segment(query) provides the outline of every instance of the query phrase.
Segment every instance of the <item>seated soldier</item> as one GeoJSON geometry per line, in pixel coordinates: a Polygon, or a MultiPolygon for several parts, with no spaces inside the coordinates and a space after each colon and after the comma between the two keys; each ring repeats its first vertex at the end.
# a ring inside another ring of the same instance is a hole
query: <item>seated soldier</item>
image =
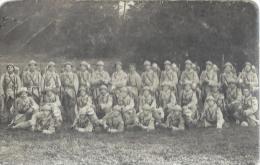
{"type": "Polygon", "coordinates": [[[129,95],[128,90],[126,87],[124,87],[120,89],[121,92],[118,98],[117,103],[116,105],[120,107],[121,108],[123,120],[124,120],[125,128],[130,128],[135,126],[136,124],[136,111],[134,107],[134,102],[133,98],[129,95]]]}
{"type": "Polygon", "coordinates": [[[181,104],[183,112],[183,115],[186,127],[191,128],[189,127],[194,127],[197,123],[198,115],[197,104],[198,102],[197,97],[195,92],[192,88],[192,82],[189,81],[185,81],[184,84],[184,89],[182,93],[181,100],[181,104]]]}
{"type": "Polygon", "coordinates": [[[119,106],[114,106],[112,111],[111,111],[102,119],[104,128],[105,130],[106,128],[107,132],[112,133],[116,133],[125,131],[124,130],[124,121],[122,117],[121,111],[121,107],[119,106]]]}
{"type": "MultiPolygon", "coordinates": [[[[88,122],[91,124],[86,123],[86,124],[91,125],[89,124],[93,125],[90,127],[92,127],[91,131],[92,133],[93,127],[101,125],[101,123],[98,119],[95,112],[95,108],[92,102],[92,98],[88,95],[87,94],[85,89],[84,87],[79,89],[79,97],[77,99],[77,106],[76,113],[78,114],[75,119],[73,124],[72,127],[73,129],[76,125],[74,124],[77,124],[78,120],[80,120],[79,113],[83,113],[85,114],[81,114],[86,118],[89,118],[83,121],[88,122]]],[[[81,119],[83,119],[82,117],[81,119]]],[[[89,132],[88,130],[87,132],[89,132]]]]}
{"type": "Polygon", "coordinates": [[[144,107],[148,108],[152,113],[155,120],[155,122],[156,126],[161,124],[164,117],[164,112],[162,108],[157,108],[156,100],[154,96],[153,97],[152,92],[149,87],[145,87],[144,86],[142,95],[140,96],[139,107],[139,113],[143,111],[144,107]]]}
{"type": "Polygon", "coordinates": [[[138,126],[142,129],[148,131],[154,130],[155,128],[155,121],[153,117],[153,114],[151,110],[149,105],[147,104],[146,104],[142,107],[142,111],[139,113],[138,114],[138,126]]]}
{"type": "Polygon", "coordinates": [[[239,124],[241,123],[241,126],[255,126],[259,124],[259,120],[257,120],[258,108],[258,102],[256,97],[253,97],[250,91],[250,87],[245,87],[243,90],[242,106],[241,109],[235,112],[234,115],[236,119],[236,123],[239,124]]]}
{"type": "Polygon", "coordinates": [[[212,96],[208,96],[205,101],[204,110],[201,116],[201,119],[203,122],[204,127],[216,126],[216,128],[220,128],[221,129],[224,123],[223,115],[220,108],[215,101],[215,100],[212,96]]]}
{"type": "Polygon", "coordinates": [[[108,86],[102,85],[101,84],[100,90],[99,88],[100,94],[98,97],[98,101],[96,109],[96,113],[99,119],[102,119],[105,115],[111,111],[113,103],[113,97],[109,94],[107,87],[108,86]]]}
{"type": "Polygon", "coordinates": [[[41,99],[40,110],[32,115],[32,119],[27,122],[23,122],[18,126],[16,127],[23,128],[30,128],[31,126],[32,131],[39,131],[46,134],[51,134],[61,127],[62,121],[61,109],[61,105],[58,94],[55,94],[54,90],[49,88],[45,88],[44,92],[43,90],[43,95],[41,99]]]}
{"type": "Polygon", "coordinates": [[[184,120],[182,114],[182,110],[181,106],[177,105],[175,105],[174,108],[171,108],[168,115],[166,119],[166,121],[164,125],[165,128],[169,128],[173,130],[183,130],[185,129],[184,120]]]}
{"type": "Polygon", "coordinates": [[[74,121],[73,126],[72,124],[72,128],[73,128],[79,132],[85,133],[86,132],[92,132],[94,127],[93,126],[93,125],[89,119],[88,114],[88,110],[85,108],[81,109],[80,108],[78,115],[74,121]]]}
{"type": "Polygon", "coordinates": [[[28,96],[28,93],[27,88],[21,88],[21,89],[18,94],[19,97],[16,99],[14,104],[11,108],[11,112],[13,115],[13,119],[9,125],[7,126],[14,128],[19,128],[19,124],[24,122],[30,120],[32,116],[32,114],[38,111],[39,107],[33,99],[33,98],[28,96]]]}

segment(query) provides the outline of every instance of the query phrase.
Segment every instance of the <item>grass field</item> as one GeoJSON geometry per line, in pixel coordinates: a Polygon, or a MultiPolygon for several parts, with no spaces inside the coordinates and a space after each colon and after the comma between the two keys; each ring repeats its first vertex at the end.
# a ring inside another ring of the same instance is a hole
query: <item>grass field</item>
{"type": "Polygon", "coordinates": [[[198,129],[175,132],[171,132],[164,130],[158,130],[148,133],[139,131],[135,132],[127,132],[119,134],[96,133],[92,134],[81,134],[66,128],[53,135],[45,135],[22,130],[18,131],[5,130],[3,126],[0,127],[0,165],[9,164],[75,164],[109,164],[113,165],[122,164],[126,165],[135,164],[167,164],[171,165],[176,164],[211,164],[255,164],[258,160],[259,149],[258,138],[258,128],[248,128],[234,127],[225,129],[218,131],[212,128],[206,129],[198,129]]]}

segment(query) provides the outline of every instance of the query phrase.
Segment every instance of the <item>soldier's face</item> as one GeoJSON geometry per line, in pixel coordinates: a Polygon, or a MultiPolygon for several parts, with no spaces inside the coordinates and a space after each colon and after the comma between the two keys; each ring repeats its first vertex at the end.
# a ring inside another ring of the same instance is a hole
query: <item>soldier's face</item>
{"type": "Polygon", "coordinates": [[[166,66],[165,64],[165,69],[168,70],[172,69],[171,68],[171,66],[167,64],[166,66]]]}
{"type": "Polygon", "coordinates": [[[185,68],[189,70],[190,70],[192,66],[190,65],[192,64],[187,63],[186,65],[185,63],[185,68]]]}
{"type": "Polygon", "coordinates": [[[49,68],[47,68],[51,71],[54,71],[55,69],[55,67],[53,66],[49,66],[49,68]]]}
{"type": "Polygon", "coordinates": [[[206,70],[209,70],[213,67],[209,64],[206,65],[206,70]]]}
{"type": "Polygon", "coordinates": [[[118,71],[122,69],[122,66],[120,65],[116,65],[116,70],[118,71]]]}
{"type": "Polygon", "coordinates": [[[135,71],[135,67],[133,66],[129,66],[129,70],[130,72],[134,72],[135,71]]]}
{"type": "Polygon", "coordinates": [[[8,72],[11,73],[14,71],[14,67],[12,66],[8,66],[7,69],[8,72]]]}
{"type": "Polygon", "coordinates": [[[99,70],[103,70],[103,65],[98,65],[97,68],[99,70]]]}
{"type": "Polygon", "coordinates": [[[151,66],[149,65],[145,65],[145,70],[147,71],[151,69],[151,66]]]}
{"type": "Polygon", "coordinates": [[[250,91],[248,89],[244,89],[243,92],[244,96],[246,97],[250,95],[250,91]]]}
{"type": "Polygon", "coordinates": [[[214,104],[214,100],[208,100],[208,104],[209,106],[213,106],[214,104]]]}
{"type": "Polygon", "coordinates": [[[71,71],[72,67],[71,69],[71,65],[66,65],[65,68],[66,71],[71,71]]]}
{"type": "Polygon", "coordinates": [[[80,69],[83,71],[87,70],[86,69],[86,66],[84,65],[80,65],[80,69]]]}
{"type": "Polygon", "coordinates": [[[145,90],[143,94],[146,98],[147,97],[149,96],[149,91],[145,90]]]}
{"type": "Polygon", "coordinates": [[[230,66],[226,66],[225,70],[226,72],[230,72],[232,69],[230,66]]]}
{"type": "Polygon", "coordinates": [[[37,68],[36,67],[34,64],[30,64],[29,67],[30,70],[33,71],[37,68]]]}
{"type": "Polygon", "coordinates": [[[47,91],[46,94],[48,97],[51,97],[53,93],[51,91],[47,91]]]}
{"type": "Polygon", "coordinates": [[[23,98],[27,97],[27,93],[26,92],[22,92],[21,95],[22,99],[23,98]]]}
{"type": "Polygon", "coordinates": [[[249,72],[251,69],[250,65],[246,65],[245,67],[245,71],[249,72]]]}
{"type": "Polygon", "coordinates": [[[103,95],[104,95],[108,92],[104,89],[101,89],[100,93],[103,95]]]}

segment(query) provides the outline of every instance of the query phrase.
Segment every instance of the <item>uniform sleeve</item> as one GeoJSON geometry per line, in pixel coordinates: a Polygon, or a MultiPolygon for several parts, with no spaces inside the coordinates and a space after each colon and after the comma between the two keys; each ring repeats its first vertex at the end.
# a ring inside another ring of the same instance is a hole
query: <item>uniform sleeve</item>
{"type": "Polygon", "coordinates": [[[200,82],[197,72],[194,71],[194,82],[197,84],[200,82]]]}
{"type": "Polygon", "coordinates": [[[258,85],[258,77],[256,73],[254,73],[253,76],[252,85],[255,87],[259,86],[258,85]]]}
{"type": "Polygon", "coordinates": [[[108,72],[106,72],[105,75],[104,81],[107,85],[111,80],[110,76],[108,72]]]}
{"type": "Polygon", "coordinates": [[[157,74],[155,72],[154,74],[153,87],[155,89],[157,89],[159,85],[159,79],[157,74]]]}

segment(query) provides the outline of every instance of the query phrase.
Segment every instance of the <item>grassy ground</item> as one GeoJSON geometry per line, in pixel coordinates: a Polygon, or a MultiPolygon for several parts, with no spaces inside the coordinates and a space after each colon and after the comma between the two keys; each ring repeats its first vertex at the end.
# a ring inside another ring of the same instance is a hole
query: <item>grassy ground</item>
{"type": "Polygon", "coordinates": [[[224,129],[220,132],[213,128],[205,129],[197,129],[178,132],[171,132],[164,130],[159,130],[148,133],[139,131],[135,132],[128,132],[113,135],[105,133],[85,134],[78,133],[65,128],[56,134],[52,135],[45,135],[38,133],[32,133],[28,131],[15,131],[5,130],[2,125],[0,128],[0,165],[5,164],[110,164],[114,165],[119,164],[167,164],[171,165],[174,164],[226,164],[255,164],[258,159],[259,150],[258,139],[258,128],[243,128],[235,127],[224,129]]]}

